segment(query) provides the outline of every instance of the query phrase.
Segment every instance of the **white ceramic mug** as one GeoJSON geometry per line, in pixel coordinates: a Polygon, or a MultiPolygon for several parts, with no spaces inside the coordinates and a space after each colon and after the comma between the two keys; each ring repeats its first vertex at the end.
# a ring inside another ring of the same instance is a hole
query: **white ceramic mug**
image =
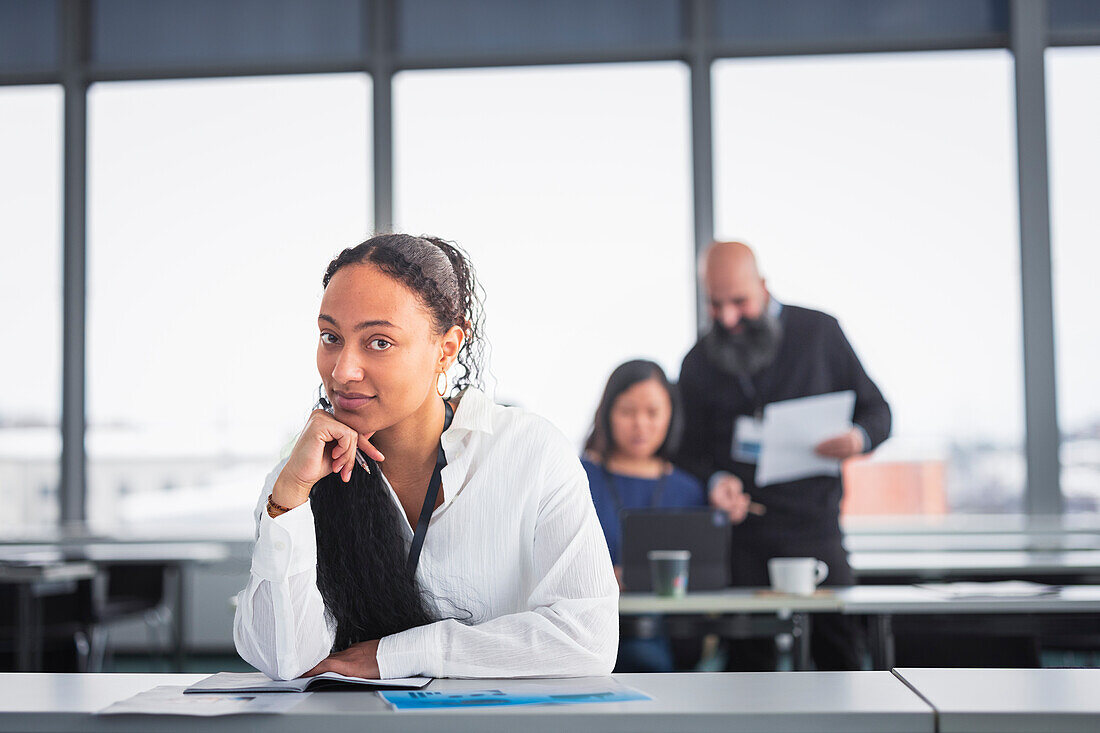
{"type": "Polygon", "coordinates": [[[823,561],[808,557],[799,558],[773,558],[768,561],[769,576],[773,590],[782,593],[800,595],[812,595],[818,585],[828,577],[828,565],[823,561]]]}

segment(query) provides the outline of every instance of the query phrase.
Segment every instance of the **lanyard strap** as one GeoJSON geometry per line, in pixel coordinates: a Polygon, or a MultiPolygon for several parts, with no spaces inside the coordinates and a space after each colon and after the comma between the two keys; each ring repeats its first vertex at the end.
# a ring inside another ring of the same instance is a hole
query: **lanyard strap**
{"type": "MultiPolygon", "coordinates": [[[[410,548],[407,567],[410,575],[415,575],[422,548],[428,529],[431,517],[434,511],[441,483],[441,472],[448,462],[440,440],[435,468],[431,478],[410,548]]],[[[449,428],[455,412],[448,401],[444,400],[445,410],[444,432],[449,428]]]]}
{"type": "MultiPolygon", "coordinates": [[[[624,509],[624,505],[620,494],[617,487],[617,478],[605,465],[601,464],[608,492],[616,506],[617,514],[621,514],[624,509]]],[[[656,508],[663,494],[667,475],[662,466],[662,472],[657,481],[657,485],[653,493],[650,498],[650,508],[656,508]]]]}
{"type": "Polygon", "coordinates": [[[763,410],[765,403],[761,391],[749,376],[745,375],[739,375],[738,380],[743,392],[751,407],[751,414],[756,419],[761,419],[763,415],[763,410]]]}

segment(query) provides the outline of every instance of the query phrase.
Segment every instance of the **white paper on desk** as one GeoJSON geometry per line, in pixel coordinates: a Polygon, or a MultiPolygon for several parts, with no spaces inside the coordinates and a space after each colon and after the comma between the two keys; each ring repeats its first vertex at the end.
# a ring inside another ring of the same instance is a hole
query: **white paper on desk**
{"type": "Polygon", "coordinates": [[[813,449],[824,440],[843,434],[852,428],[852,420],[855,403],[855,391],[848,390],[839,392],[769,403],[764,407],[761,451],[755,478],[756,485],[761,486],[814,476],[838,475],[840,471],[840,460],[818,456],[813,449]]]}
{"type": "Polygon", "coordinates": [[[288,695],[242,694],[184,694],[184,686],[158,686],[96,712],[97,715],[131,714],[174,715],[208,717],[240,714],[285,713],[313,693],[288,695]]]}
{"type": "Polygon", "coordinates": [[[1011,580],[1011,581],[976,582],[933,583],[917,584],[916,587],[932,591],[944,597],[955,600],[970,599],[992,599],[1029,598],[1056,595],[1060,592],[1061,587],[1032,582],[1011,580]]]}

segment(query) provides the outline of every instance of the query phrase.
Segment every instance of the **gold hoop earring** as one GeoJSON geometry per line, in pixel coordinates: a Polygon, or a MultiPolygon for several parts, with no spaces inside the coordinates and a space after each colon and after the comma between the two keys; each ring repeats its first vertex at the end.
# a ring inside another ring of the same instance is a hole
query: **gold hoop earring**
{"type": "Polygon", "coordinates": [[[449,377],[445,371],[441,371],[437,376],[436,389],[438,396],[445,397],[449,389],[449,377]],[[440,385],[440,378],[442,378],[442,388],[440,385]]]}

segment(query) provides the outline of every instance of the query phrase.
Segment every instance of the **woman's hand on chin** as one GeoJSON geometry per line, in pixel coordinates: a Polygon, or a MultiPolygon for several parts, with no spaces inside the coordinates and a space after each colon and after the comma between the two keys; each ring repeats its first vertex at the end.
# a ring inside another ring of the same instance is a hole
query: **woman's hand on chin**
{"type": "Polygon", "coordinates": [[[331,654],[312,669],[304,673],[302,677],[309,677],[331,671],[347,676],[371,679],[376,679],[380,677],[377,658],[378,639],[355,644],[342,651],[331,654]]]}
{"type": "Polygon", "coordinates": [[[372,434],[361,434],[352,428],[340,422],[324,410],[317,409],[313,411],[273,487],[273,499],[277,504],[290,508],[303,504],[308,498],[313,485],[318,481],[331,473],[337,473],[344,482],[349,482],[356,461],[355,457],[357,448],[376,461],[384,461],[384,456],[369,441],[372,434]]]}

